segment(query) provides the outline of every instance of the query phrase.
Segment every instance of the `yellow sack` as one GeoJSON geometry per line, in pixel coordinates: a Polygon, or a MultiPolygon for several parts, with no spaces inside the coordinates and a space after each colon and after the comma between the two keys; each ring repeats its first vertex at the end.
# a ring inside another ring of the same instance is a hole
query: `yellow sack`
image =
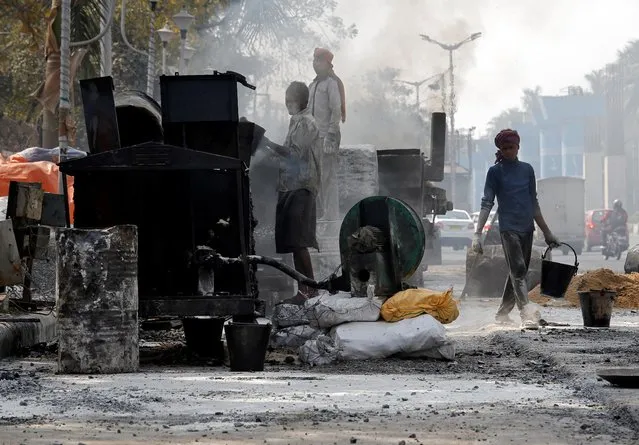
{"type": "Polygon", "coordinates": [[[457,303],[453,298],[453,292],[451,288],[444,292],[438,292],[427,289],[421,289],[408,289],[397,293],[386,301],[381,308],[381,315],[386,322],[394,322],[409,318],[416,317],[425,313],[429,314],[443,324],[451,323],[458,318],[459,314],[457,303]]]}

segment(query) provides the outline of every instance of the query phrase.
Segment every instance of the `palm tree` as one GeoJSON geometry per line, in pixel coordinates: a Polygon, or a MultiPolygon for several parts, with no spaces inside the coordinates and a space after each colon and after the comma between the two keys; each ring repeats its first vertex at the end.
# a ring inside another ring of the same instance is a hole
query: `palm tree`
{"type": "Polygon", "coordinates": [[[624,94],[626,98],[624,113],[628,116],[635,116],[639,111],[639,40],[635,40],[628,43],[625,48],[618,53],[618,57],[617,64],[623,67],[624,81],[624,94]]]}
{"type": "Polygon", "coordinates": [[[606,85],[606,80],[605,73],[603,69],[597,69],[599,70],[594,70],[590,73],[585,75],[585,79],[589,82],[590,89],[594,95],[602,95],[605,93],[606,85]]]}
{"type": "MultiPolygon", "coordinates": [[[[216,39],[206,39],[211,45],[207,52],[214,52],[217,65],[234,60],[240,55],[254,59],[255,66],[265,66],[260,62],[265,58],[271,57],[281,63],[269,64],[270,75],[274,75],[277,67],[282,78],[306,71],[310,57],[309,52],[316,46],[325,46],[334,50],[338,48],[341,41],[358,35],[354,25],[346,26],[340,17],[335,16],[336,0],[237,0],[232,2],[226,13],[221,19],[217,17],[196,27],[201,35],[214,35],[216,39]]],[[[263,73],[259,77],[263,86],[268,76],[263,73]]],[[[191,64],[197,64],[197,54],[191,64]]]]}
{"type": "Polygon", "coordinates": [[[519,108],[514,107],[506,110],[502,112],[498,115],[493,118],[488,124],[489,134],[495,134],[501,130],[507,128],[512,128],[518,124],[523,123],[524,119],[524,113],[519,108]]]}
{"type": "Polygon", "coordinates": [[[527,118],[539,119],[541,115],[541,108],[539,102],[542,90],[540,86],[537,86],[533,89],[528,88],[523,90],[522,102],[522,106],[525,114],[527,118]]]}

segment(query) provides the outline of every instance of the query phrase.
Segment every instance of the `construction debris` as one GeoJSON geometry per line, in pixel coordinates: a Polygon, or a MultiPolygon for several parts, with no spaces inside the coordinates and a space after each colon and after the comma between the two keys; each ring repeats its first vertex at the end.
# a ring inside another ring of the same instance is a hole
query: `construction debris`
{"type": "MultiPolygon", "coordinates": [[[[623,274],[617,274],[610,270],[602,268],[575,276],[572,280],[565,294],[565,299],[571,306],[580,307],[578,291],[607,289],[617,291],[617,297],[614,302],[614,307],[628,309],[635,309],[639,308],[639,273],[623,274]]],[[[546,304],[555,299],[541,295],[539,285],[529,292],[529,298],[533,301],[540,304],[546,304]]]]}

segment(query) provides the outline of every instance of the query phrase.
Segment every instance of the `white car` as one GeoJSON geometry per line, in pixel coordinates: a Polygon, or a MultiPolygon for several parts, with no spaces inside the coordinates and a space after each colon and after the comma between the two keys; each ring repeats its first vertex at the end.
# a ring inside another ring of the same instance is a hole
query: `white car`
{"type": "Polygon", "coordinates": [[[447,212],[445,215],[437,215],[435,218],[435,225],[439,230],[441,237],[441,245],[453,247],[454,250],[460,250],[466,247],[470,247],[475,229],[475,223],[469,214],[463,210],[455,209],[447,212]]]}

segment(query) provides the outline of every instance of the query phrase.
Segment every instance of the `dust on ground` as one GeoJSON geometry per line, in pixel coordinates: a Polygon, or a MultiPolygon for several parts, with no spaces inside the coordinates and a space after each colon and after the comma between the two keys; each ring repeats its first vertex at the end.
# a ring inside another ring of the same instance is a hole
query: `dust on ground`
{"type": "Polygon", "coordinates": [[[571,328],[544,328],[536,332],[500,327],[491,322],[497,302],[465,301],[459,319],[447,327],[458,351],[455,362],[393,359],[336,363],[332,365],[310,368],[298,362],[295,351],[269,351],[264,373],[230,373],[227,363],[188,362],[181,329],[144,335],[147,342],[163,344],[166,359],[171,351],[181,351],[180,360],[143,364],[140,373],[119,375],[73,376],[55,374],[55,355],[52,347],[28,350],[19,359],[0,361],[0,441],[32,443],[215,443],[403,444],[540,443],[638,444],[639,414],[636,401],[623,399],[625,392],[597,379],[596,368],[628,366],[639,356],[636,326],[624,327],[633,314],[614,315],[617,325],[607,331],[578,328],[579,312],[571,308],[546,308],[548,320],[571,321],[571,328]]]}
{"type": "Polygon", "coordinates": [[[568,354],[576,348],[598,350],[600,363],[612,354],[615,365],[625,356],[611,345],[630,346],[628,332],[595,333],[602,348],[579,342],[580,334],[576,331],[521,332],[512,329],[481,337],[461,336],[457,339],[458,359],[454,362],[396,359],[342,363],[310,369],[297,363],[268,365],[264,373],[229,373],[224,366],[143,366],[140,373],[124,375],[69,376],[55,375],[50,353],[40,350],[15,361],[0,362],[8,378],[0,380],[0,395],[4,400],[0,420],[0,440],[31,443],[264,443],[355,444],[382,443],[389,444],[516,443],[592,444],[631,443],[637,439],[635,421],[624,412],[610,409],[590,388],[598,383],[595,376],[588,376],[577,389],[570,385],[576,374],[575,369],[552,358],[547,352],[560,343],[568,354]]]}
{"type": "MultiPolygon", "coordinates": [[[[617,291],[617,296],[613,305],[618,308],[629,309],[635,309],[639,308],[639,273],[623,274],[618,274],[608,269],[603,268],[581,274],[576,276],[572,279],[564,297],[568,304],[574,307],[580,307],[578,291],[582,291],[607,289],[617,291]]],[[[529,298],[533,301],[539,304],[546,304],[555,299],[540,294],[540,285],[530,291],[529,298]]]]}

